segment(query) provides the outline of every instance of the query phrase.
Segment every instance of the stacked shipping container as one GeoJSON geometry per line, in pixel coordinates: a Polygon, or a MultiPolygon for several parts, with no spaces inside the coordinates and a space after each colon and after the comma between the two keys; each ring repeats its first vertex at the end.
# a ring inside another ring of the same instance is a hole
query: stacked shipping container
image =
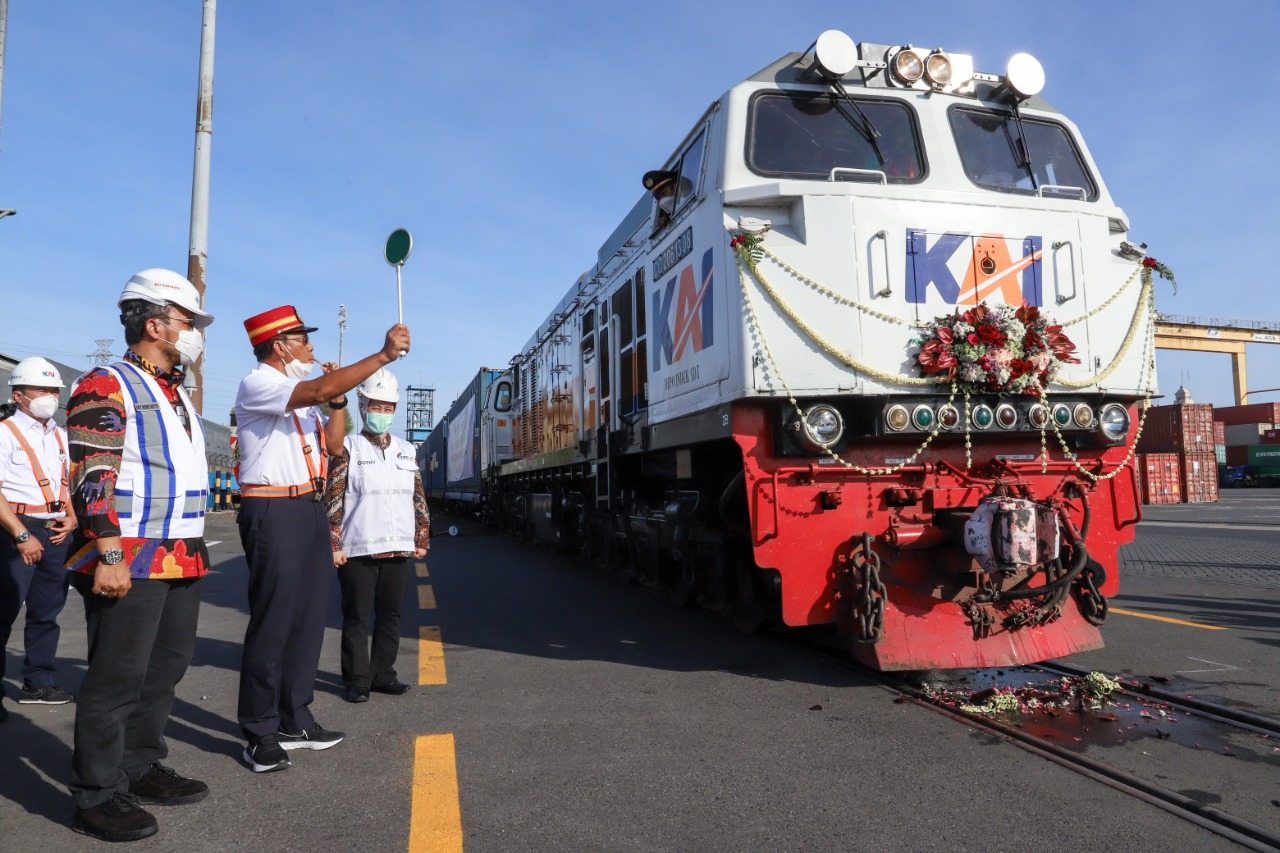
{"type": "Polygon", "coordinates": [[[1149,411],[1137,449],[1140,454],[1138,468],[1142,484],[1144,503],[1214,502],[1218,500],[1217,480],[1218,440],[1230,427],[1218,431],[1213,407],[1208,404],[1188,404],[1154,407],[1149,411]]]}

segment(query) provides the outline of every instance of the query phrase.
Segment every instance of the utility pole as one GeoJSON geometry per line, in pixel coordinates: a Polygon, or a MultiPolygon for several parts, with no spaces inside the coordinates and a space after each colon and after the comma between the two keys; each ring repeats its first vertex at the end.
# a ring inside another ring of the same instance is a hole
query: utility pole
{"type": "Polygon", "coordinates": [[[344,304],[340,304],[338,318],[339,340],[338,363],[340,367],[342,365],[343,343],[343,339],[346,326],[346,309],[344,304]]]}
{"type": "MultiPolygon", "coordinates": [[[[7,24],[8,0],[0,0],[0,101],[2,101],[3,87],[3,77],[5,61],[5,48],[7,32],[7,24]]],[[[0,209],[0,220],[8,216],[13,215],[17,212],[12,209],[0,209]]]]}
{"type": "MultiPolygon", "coordinates": [[[[203,11],[200,50],[196,126],[188,264],[187,277],[196,288],[201,306],[205,306],[208,228],[209,184],[211,148],[215,22],[216,0],[203,0],[203,11]]],[[[193,405],[197,414],[202,414],[203,396],[203,368],[204,356],[202,352],[188,372],[188,383],[193,405]]]]}

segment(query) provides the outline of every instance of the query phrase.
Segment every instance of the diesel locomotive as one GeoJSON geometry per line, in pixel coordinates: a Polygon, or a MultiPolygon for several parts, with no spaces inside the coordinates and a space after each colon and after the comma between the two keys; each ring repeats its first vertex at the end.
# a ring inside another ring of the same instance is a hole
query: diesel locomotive
{"type": "Polygon", "coordinates": [[[1165,271],[1129,240],[1129,220],[1112,199],[1076,125],[1041,97],[1044,70],[1032,56],[1016,53],[1003,73],[981,73],[970,56],[942,49],[862,42],[830,29],[803,52],[787,54],[734,86],[707,107],[662,165],[676,191],[668,214],[647,192],[603,243],[592,267],[572,284],[501,373],[491,376],[461,439],[489,449],[482,464],[463,467],[474,480],[467,498],[492,524],[582,554],[626,578],[662,590],[675,601],[722,610],[746,631],[782,626],[837,625],[863,663],[886,670],[1016,665],[1098,648],[1108,599],[1118,591],[1118,549],[1132,538],[1141,511],[1132,450],[1155,388],[1153,270],[1165,271]]]}

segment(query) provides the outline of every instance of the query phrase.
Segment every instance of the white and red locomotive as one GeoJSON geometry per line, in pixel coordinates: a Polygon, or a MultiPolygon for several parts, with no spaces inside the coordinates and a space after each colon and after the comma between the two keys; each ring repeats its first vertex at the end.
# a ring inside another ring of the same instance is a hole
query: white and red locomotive
{"type": "Polygon", "coordinates": [[[1118,552],[1141,515],[1131,453],[1144,403],[1155,392],[1152,288],[1122,211],[1113,203],[1075,125],[1037,96],[1045,79],[1037,61],[1019,53],[1003,76],[976,72],[970,57],[941,50],[855,42],[829,30],[808,51],[786,55],[730,89],[704,112],[665,164],[677,188],[669,217],[646,194],[601,247],[596,264],[574,284],[489,391],[480,428],[511,422],[511,453],[489,459],[480,491],[486,517],[526,536],[573,548],[675,598],[726,611],[742,628],[839,624],[863,662],[882,669],[956,668],[1033,662],[1099,647],[1107,599],[1118,591],[1118,552]],[[1039,332],[1058,341],[1057,358],[1032,354],[1033,317],[1042,308],[1039,332]],[[946,370],[966,341],[984,356],[946,370]]]}

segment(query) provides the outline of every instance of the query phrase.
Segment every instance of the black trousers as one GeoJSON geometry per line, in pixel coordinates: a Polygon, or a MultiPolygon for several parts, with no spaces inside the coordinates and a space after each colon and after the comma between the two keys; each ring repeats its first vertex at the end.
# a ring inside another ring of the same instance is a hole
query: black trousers
{"type": "Polygon", "coordinates": [[[323,503],[304,498],[243,498],[237,520],[249,570],[249,623],[244,640],[237,719],[246,737],[260,737],[280,731],[298,733],[316,722],[310,710],[324,631],[328,587],[333,573],[332,548],[323,503]]]}
{"type": "Polygon", "coordinates": [[[88,637],[88,668],[77,698],[70,788],[78,808],[90,808],[108,800],[117,792],[127,792],[129,781],[139,779],[153,763],[164,759],[168,752],[163,730],[171,712],[176,685],[184,676],[194,651],[204,578],[168,580],[134,579],[130,590],[123,598],[108,598],[92,593],[93,576],[76,573],[71,580],[84,599],[88,637]]]}
{"type": "Polygon", "coordinates": [[[341,651],[342,678],[347,688],[387,684],[398,680],[394,665],[399,651],[401,608],[410,573],[409,558],[386,558],[358,557],[350,559],[337,571],[342,592],[343,621],[341,651]],[[374,629],[371,656],[368,627],[371,605],[374,612],[374,629]]]}
{"type": "Polygon", "coordinates": [[[24,642],[25,656],[22,669],[24,685],[33,688],[47,687],[55,682],[55,657],[60,635],[58,619],[66,601],[69,577],[64,564],[69,541],[65,539],[60,545],[50,545],[54,531],[27,523],[27,528],[33,539],[39,540],[43,548],[41,559],[32,567],[25,564],[13,540],[5,533],[0,533],[0,679],[5,675],[6,656],[4,650],[10,638],[13,626],[24,602],[27,608],[24,626],[24,642]]]}

